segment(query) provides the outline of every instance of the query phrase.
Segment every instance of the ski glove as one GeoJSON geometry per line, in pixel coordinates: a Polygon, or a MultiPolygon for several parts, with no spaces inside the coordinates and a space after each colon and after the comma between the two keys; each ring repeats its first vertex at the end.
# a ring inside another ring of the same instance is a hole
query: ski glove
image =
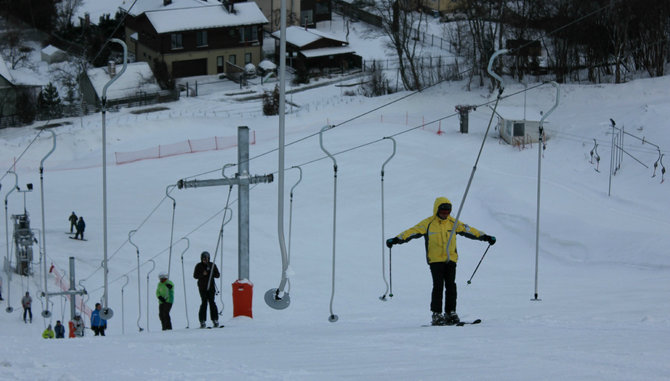
{"type": "Polygon", "coordinates": [[[163,296],[159,296],[158,298],[161,303],[166,303],[167,301],[163,296]]]}
{"type": "Polygon", "coordinates": [[[494,245],[496,243],[496,239],[495,236],[485,235],[483,238],[485,239],[483,240],[489,243],[489,245],[494,245]]]}
{"type": "Polygon", "coordinates": [[[386,242],[386,246],[389,248],[391,248],[393,245],[398,244],[400,243],[400,239],[396,237],[392,237],[394,238],[387,239],[386,242]]]}

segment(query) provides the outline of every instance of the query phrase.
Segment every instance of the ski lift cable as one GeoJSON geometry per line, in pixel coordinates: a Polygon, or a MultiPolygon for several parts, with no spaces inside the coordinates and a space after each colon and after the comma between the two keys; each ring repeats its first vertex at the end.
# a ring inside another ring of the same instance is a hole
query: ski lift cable
{"type": "MultiPolygon", "coordinates": [[[[135,247],[136,251],[137,269],[137,281],[138,303],[138,311],[137,326],[140,333],[144,330],[140,325],[142,307],[141,306],[141,293],[140,270],[140,251],[138,246],[132,241],[132,237],[138,230],[131,230],[128,234],[128,241],[131,245],[135,247]]],[[[127,274],[122,275],[127,277],[127,274]]],[[[148,305],[148,298],[147,303],[148,305]]]]}
{"type": "Polygon", "coordinates": [[[301,166],[293,166],[292,169],[297,169],[299,173],[299,178],[290,190],[290,196],[289,219],[289,224],[288,245],[287,258],[286,263],[282,265],[283,271],[283,276],[287,277],[287,293],[291,292],[290,291],[290,280],[286,274],[290,265],[291,254],[292,232],[292,224],[293,204],[294,190],[302,180],[303,174],[301,166]]]}
{"type": "Polygon", "coordinates": [[[330,315],[328,319],[331,322],[335,322],[338,320],[338,316],[333,313],[333,304],[335,292],[336,248],[336,232],[337,188],[337,174],[338,168],[336,160],[330,152],[323,146],[323,132],[333,127],[329,126],[325,126],[320,130],[319,141],[321,149],[330,157],[333,162],[333,176],[334,180],[333,185],[334,192],[333,193],[333,233],[332,256],[332,269],[331,286],[330,309],[330,315]]]}
{"type": "Polygon", "coordinates": [[[122,321],[122,334],[125,334],[125,316],[124,295],[124,288],[128,285],[130,277],[126,275],[124,275],[125,280],[126,280],[122,287],[121,288],[121,311],[122,311],[121,315],[122,321]]]}
{"type": "Polygon", "coordinates": [[[166,196],[172,200],[172,216],[171,220],[170,239],[169,249],[168,262],[168,278],[171,273],[171,262],[173,242],[174,225],[175,217],[176,205],[176,201],[174,197],[170,196],[170,192],[177,186],[174,184],[167,186],[165,192],[166,196]]]}
{"type": "MultiPolygon", "coordinates": [[[[44,183],[43,179],[44,169],[44,161],[55,151],[56,145],[56,134],[51,130],[47,130],[51,135],[53,144],[49,152],[41,159],[39,168],[40,178],[41,209],[41,221],[42,231],[40,257],[43,261],[42,269],[44,278],[44,284],[43,293],[46,299],[47,309],[49,305],[49,298],[46,265],[46,240],[45,219],[44,196],[44,183]]],[[[51,314],[48,309],[42,311],[42,317],[50,317],[51,314]]]]}
{"type": "MultiPolygon", "coordinates": [[[[224,227],[232,218],[232,211],[229,207],[230,198],[232,191],[233,185],[230,184],[225,207],[224,208],[224,212],[221,223],[214,252],[214,256],[212,259],[212,263],[216,264],[216,260],[218,253],[220,245],[222,245],[222,239],[223,235],[224,227]],[[230,219],[226,221],[227,210],[231,211],[230,219]]],[[[232,167],[232,164],[228,163],[229,164],[224,165],[221,171],[223,177],[228,178],[225,174],[226,168],[232,167]]],[[[210,271],[207,286],[208,284],[208,291],[212,282],[212,278],[215,271],[210,271]]],[[[220,260],[221,262],[221,272],[223,267],[223,253],[220,260]]],[[[219,289],[222,289],[222,282],[223,278],[220,276],[220,284],[219,289]]],[[[223,303],[222,294],[221,296],[221,303],[223,303]]]]}
{"type": "Polygon", "coordinates": [[[539,301],[538,294],[539,251],[540,228],[541,186],[541,168],[544,132],[543,125],[547,117],[558,107],[560,100],[560,88],[557,82],[549,82],[554,86],[556,90],[555,103],[548,112],[544,113],[539,123],[539,129],[538,136],[539,140],[538,147],[538,168],[537,191],[536,225],[535,263],[534,292],[534,301],[539,301]]]}
{"type": "MultiPolygon", "coordinates": [[[[159,208],[163,202],[168,198],[165,195],[157,204],[154,208],[145,218],[134,230],[139,231],[151,217],[159,208]]],[[[123,248],[128,242],[126,239],[115,251],[110,257],[109,255],[108,262],[116,256],[123,248]]],[[[101,266],[97,268],[90,274],[82,279],[87,280],[96,274],[103,267],[101,263],[101,266]]]]}
{"type": "MultiPolygon", "coordinates": [[[[146,262],[150,262],[152,264],[152,268],[147,272],[146,278],[147,286],[146,285],[147,291],[146,289],[147,293],[146,310],[147,308],[146,315],[146,329],[148,333],[150,331],[149,326],[149,299],[149,286],[150,274],[154,271],[156,267],[156,262],[152,259],[150,259],[146,262]]],[[[138,321],[138,328],[139,326],[139,319],[138,321]]]]}
{"type": "MultiPolygon", "coordinates": [[[[385,271],[385,220],[384,215],[385,211],[384,196],[384,177],[385,173],[384,169],[388,162],[395,156],[396,152],[396,146],[397,144],[395,139],[391,137],[385,137],[382,139],[390,139],[393,144],[393,149],[392,153],[386,160],[382,165],[381,170],[381,234],[382,250],[381,254],[382,262],[382,277],[386,286],[386,289],[383,295],[378,298],[381,300],[386,302],[386,296],[393,297],[392,292],[389,283],[386,278],[385,271]]],[[[390,273],[390,261],[391,259],[389,255],[389,280],[391,276],[390,273]]]]}
{"type": "Polygon", "coordinates": [[[503,49],[497,51],[490,57],[487,70],[491,76],[497,80],[499,84],[499,91],[493,108],[491,114],[487,128],[484,133],[481,145],[469,179],[463,196],[461,200],[455,220],[446,245],[447,255],[447,261],[449,261],[449,252],[450,244],[456,231],[463,208],[466,199],[477,167],[478,162],[481,156],[484,146],[489,131],[498,105],[504,91],[504,81],[502,77],[493,71],[493,63],[498,56],[508,53],[508,49],[503,49]]]}
{"type": "MultiPolygon", "coordinates": [[[[13,173],[12,167],[13,169],[18,162],[19,162],[27,151],[32,145],[39,137],[44,130],[45,124],[44,126],[40,128],[38,127],[39,131],[36,136],[35,136],[21,153],[14,161],[10,168],[6,170],[4,174],[0,177],[0,181],[5,178],[8,174],[13,173]]],[[[48,123],[50,120],[46,122],[48,123]]]]}
{"type": "Polygon", "coordinates": [[[190,325],[188,310],[187,296],[186,287],[186,280],[184,266],[184,255],[190,247],[190,241],[187,237],[183,237],[177,242],[178,244],[181,240],[185,240],[187,246],[181,254],[181,262],[182,276],[182,280],[184,291],[184,298],[185,312],[187,323],[186,328],[188,329],[190,325]]]}

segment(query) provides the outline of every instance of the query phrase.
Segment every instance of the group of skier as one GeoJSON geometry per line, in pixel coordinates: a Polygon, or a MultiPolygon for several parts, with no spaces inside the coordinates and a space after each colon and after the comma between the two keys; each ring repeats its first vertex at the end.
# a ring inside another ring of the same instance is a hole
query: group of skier
{"type": "Polygon", "coordinates": [[[69,217],[68,220],[70,223],[70,233],[73,233],[73,230],[75,230],[75,236],[72,238],[77,239],[84,240],[84,233],[86,225],[84,220],[82,216],[77,217],[74,210],[69,217]]]}
{"type": "MultiPolygon", "coordinates": [[[[491,245],[496,243],[495,237],[455,219],[451,214],[453,204],[445,197],[437,197],[434,202],[432,215],[394,237],[386,239],[386,245],[389,249],[398,244],[402,244],[416,238],[424,238],[427,261],[432,279],[432,286],[430,307],[432,325],[452,325],[459,324],[460,320],[456,312],[457,288],[455,281],[458,256],[455,235],[460,235],[470,239],[484,241],[491,245]]],[[[210,318],[214,327],[219,327],[218,310],[215,300],[216,288],[213,280],[220,277],[220,272],[216,265],[210,261],[210,253],[203,251],[199,262],[194,269],[193,276],[197,281],[201,302],[198,315],[201,329],[206,327],[207,307],[209,306],[210,318]]],[[[159,316],[163,330],[172,330],[170,311],[174,302],[174,285],[166,272],[159,273],[159,282],[155,292],[159,303],[159,316]]],[[[97,335],[103,335],[107,323],[99,317],[100,304],[98,303],[91,317],[91,326],[97,335]]],[[[82,217],[77,218],[74,211],[69,219],[72,229],[77,228],[77,234],[82,240],[85,224],[82,217]]],[[[77,326],[77,316],[75,316],[75,329],[77,326]]],[[[84,336],[82,327],[80,336],[84,336]]],[[[24,321],[27,314],[24,310],[24,321]]]]}
{"type": "MultiPolygon", "coordinates": [[[[218,310],[215,300],[216,290],[213,279],[220,278],[220,273],[218,267],[210,261],[210,253],[204,250],[201,254],[201,260],[194,268],[193,276],[197,281],[201,302],[198,315],[200,324],[200,328],[206,328],[206,320],[207,306],[209,305],[210,318],[214,327],[219,327],[218,310]]],[[[159,273],[159,281],[156,291],[156,296],[159,302],[159,316],[163,330],[171,330],[172,328],[170,313],[174,299],[174,285],[166,272],[159,273]]]]}

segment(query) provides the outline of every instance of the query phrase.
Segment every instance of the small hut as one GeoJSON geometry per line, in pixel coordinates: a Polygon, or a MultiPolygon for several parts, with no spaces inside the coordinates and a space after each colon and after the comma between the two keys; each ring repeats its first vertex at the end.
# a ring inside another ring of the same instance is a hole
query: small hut
{"type": "MultiPolygon", "coordinates": [[[[542,112],[536,109],[520,107],[497,107],[495,111],[498,118],[498,127],[501,138],[510,145],[521,145],[539,142],[539,126],[542,116],[542,112]]],[[[549,138],[545,128],[544,135],[545,142],[549,138]]],[[[544,126],[546,127],[548,123],[545,119],[544,126]]]]}

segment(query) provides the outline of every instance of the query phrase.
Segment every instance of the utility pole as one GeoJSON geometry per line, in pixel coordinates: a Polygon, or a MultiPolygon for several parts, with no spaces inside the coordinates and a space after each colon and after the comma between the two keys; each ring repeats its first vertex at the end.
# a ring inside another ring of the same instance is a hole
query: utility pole
{"type": "Polygon", "coordinates": [[[247,126],[238,126],[238,172],[234,178],[199,180],[178,180],[177,185],[178,189],[212,186],[238,186],[238,279],[233,285],[233,301],[234,309],[233,316],[245,316],[252,317],[251,303],[253,295],[252,291],[253,285],[249,280],[249,184],[268,183],[273,182],[273,175],[249,176],[249,130],[247,126]]]}

